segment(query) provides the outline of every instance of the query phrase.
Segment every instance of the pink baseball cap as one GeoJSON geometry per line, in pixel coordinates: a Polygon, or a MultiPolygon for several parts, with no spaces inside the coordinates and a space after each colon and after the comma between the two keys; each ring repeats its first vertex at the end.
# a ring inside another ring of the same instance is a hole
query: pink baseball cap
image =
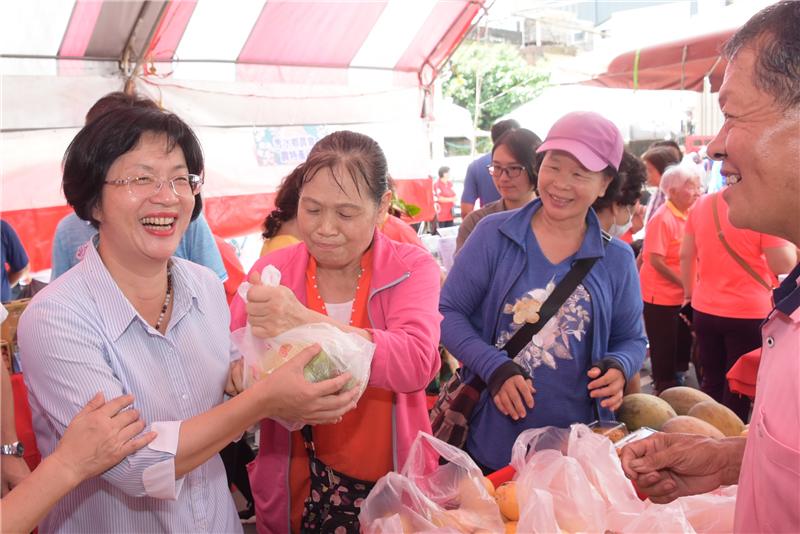
{"type": "Polygon", "coordinates": [[[578,111],[569,113],[560,118],[551,128],[545,140],[537,149],[537,153],[553,150],[562,150],[572,155],[589,171],[597,172],[611,166],[618,171],[621,162],[624,149],[623,139],[619,130],[612,122],[595,112],[578,111]]]}

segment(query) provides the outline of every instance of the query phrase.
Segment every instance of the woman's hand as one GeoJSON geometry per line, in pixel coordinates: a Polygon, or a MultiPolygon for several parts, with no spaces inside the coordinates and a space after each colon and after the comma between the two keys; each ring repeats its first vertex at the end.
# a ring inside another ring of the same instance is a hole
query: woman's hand
{"type": "Polygon", "coordinates": [[[593,380],[587,385],[592,399],[607,397],[600,403],[602,407],[610,409],[614,411],[618,409],[622,403],[625,380],[624,374],[619,370],[615,368],[609,368],[601,375],[601,368],[594,366],[587,373],[588,377],[593,380]]]}
{"type": "Polygon", "coordinates": [[[351,378],[350,374],[346,373],[331,379],[315,383],[308,382],[303,373],[303,369],[320,351],[319,345],[314,344],[304,349],[293,358],[259,381],[254,387],[262,388],[265,406],[268,411],[267,417],[313,424],[335,423],[340,421],[344,414],[356,407],[356,398],[360,387],[355,387],[345,393],[341,390],[351,378]]]}
{"type": "Polygon", "coordinates": [[[248,280],[252,286],[247,293],[247,308],[248,322],[251,326],[253,334],[257,337],[264,338],[274,337],[292,328],[311,322],[310,317],[311,312],[299,302],[293,292],[285,286],[267,286],[262,283],[260,273],[254,271],[249,274],[248,280]]]}
{"type": "Polygon", "coordinates": [[[239,359],[231,363],[229,369],[229,373],[226,384],[225,393],[232,397],[237,395],[244,390],[243,378],[244,364],[244,358],[239,358],[239,359]]]}
{"type": "Polygon", "coordinates": [[[510,417],[515,421],[526,416],[525,405],[531,410],[534,406],[533,394],[536,392],[532,385],[532,381],[518,374],[507,379],[502,386],[493,399],[498,410],[505,415],[510,417]]]}
{"type": "Polygon", "coordinates": [[[124,410],[133,403],[134,397],[130,395],[118,397],[106,403],[102,393],[97,393],[71,421],[51,457],[61,462],[64,470],[72,475],[75,483],[97,475],[116,465],[126,457],[147,445],[155,439],[157,434],[152,432],[136,437],[145,428],[145,424],[139,417],[138,411],[134,409],[124,410]]]}

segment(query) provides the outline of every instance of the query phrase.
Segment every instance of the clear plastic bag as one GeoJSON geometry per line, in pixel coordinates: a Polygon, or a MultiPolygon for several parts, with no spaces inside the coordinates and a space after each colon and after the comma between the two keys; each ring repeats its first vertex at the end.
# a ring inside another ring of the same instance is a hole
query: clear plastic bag
{"type": "Polygon", "coordinates": [[[696,532],[701,533],[715,533],[732,532],[734,523],[734,512],[738,485],[721,488],[709,493],[678,498],[675,502],[680,505],[686,517],[696,532]]]}
{"type": "Polygon", "coordinates": [[[400,474],[392,472],[380,479],[362,506],[359,518],[364,532],[388,532],[387,521],[396,526],[398,519],[391,516],[398,514],[404,530],[411,525],[416,531],[429,532],[502,532],[504,528],[498,507],[483,484],[483,475],[472,459],[463,451],[441,441],[426,433],[420,432],[411,447],[407,461],[400,474]],[[445,465],[439,465],[440,458],[448,461],[445,465]]]}
{"type": "MultiPolygon", "coordinates": [[[[517,479],[517,491],[522,499],[536,490],[547,491],[552,497],[555,516],[560,528],[569,532],[601,532],[605,531],[606,515],[606,507],[605,502],[586,476],[581,465],[576,459],[562,454],[556,450],[541,450],[533,455],[517,479]]],[[[530,507],[532,503],[521,500],[521,514],[530,507]]],[[[521,524],[519,529],[528,529],[528,524],[521,524]]]]}
{"type": "Polygon", "coordinates": [[[632,513],[638,513],[643,510],[644,505],[637,495],[631,482],[626,477],[623,471],[613,442],[605,436],[597,433],[587,426],[580,424],[572,425],[568,440],[567,455],[578,460],[588,479],[604,500],[608,508],[618,511],[632,513]]]}
{"type": "Polygon", "coordinates": [[[736,485],[705,494],[680,498],[664,506],[640,500],[623,472],[615,449],[610,440],[593,432],[588,426],[575,424],[569,430],[552,427],[528,430],[520,434],[512,450],[512,465],[517,471],[517,493],[520,505],[519,532],[557,532],[559,528],[571,532],[581,531],[600,532],[662,532],[711,533],[732,531],[736,493],[736,485]]]}
{"type": "MultiPolygon", "coordinates": [[[[233,332],[230,337],[244,358],[244,383],[245,389],[294,357],[305,348],[315,343],[321,347],[321,352],[304,368],[304,374],[309,381],[316,382],[337,376],[346,372],[352,374],[352,379],[345,385],[345,389],[359,387],[359,398],[367,387],[375,345],[357,334],[345,332],[328,323],[316,323],[299,326],[268,339],[260,338],[253,335],[249,324],[233,332]]],[[[278,285],[280,281],[280,273],[274,266],[268,265],[262,273],[262,280],[265,285],[278,285]]],[[[275,419],[290,431],[301,429],[304,422],[290,422],[275,419]]],[[[250,284],[245,282],[239,287],[238,294],[245,300],[250,284]]]]}

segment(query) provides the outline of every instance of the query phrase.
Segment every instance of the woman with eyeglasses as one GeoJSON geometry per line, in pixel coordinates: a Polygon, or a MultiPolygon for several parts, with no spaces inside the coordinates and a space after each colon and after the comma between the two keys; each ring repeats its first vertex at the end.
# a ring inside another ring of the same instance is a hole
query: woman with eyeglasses
{"type": "Polygon", "coordinates": [[[135,397],[134,407],[146,425],[144,432],[156,431],[156,439],[95,478],[91,478],[66,495],[39,526],[45,532],[242,532],[218,451],[265,416],[318,423],[335,421],[354,406],[353,393],[338,394],[349,375],[312,385],[303,378],[302,368],[317,352],[312,348],[239,395],[223,403],[225,390],[233,392],[228,310],[222,285],[210,269],[172,256],[189,222],[200,214],[203,165],[202,151],[192,130],[178,116],[158,110],[132,107],[113,110],[82,128],[70,145],[64,158],[63,193],[79,217],[90,222],[99,230],[80,263],[36,295],[21,318],[18,333],[38,445],[44,457],[52,453],[70,421],[99,390],[109,399],[132,393],[135,397]]]}
{"type": "Polygon", "coordinates": [[[541,143],[541,139],[532,131],[525,129],[513,129],[504,133],[493,146],[491,154],[491,162],[487,167],[495,186],[500,194],[501,198],[468,214],[459,227],[455,251],[459,251],[480,220],[490,214],[520,208],[535,198],[535,180],[538,169],[536,150],[541,143]]]}
{"type": "Polygon", "coordinates": [[[605,235],[591,206],[600,196],[616,197],[621,181],[619,172],[624,150],[622,136],[614,124],[594,112],[575,112],[558,119],[537,151],[544,156],[535,180],[539,198],[519,209],[489,215],[480,222],[460,251],[443,287],[440,303],[443,345],[462,363],[462,378],[468,381],[477,376],[486,384],[472,413],[465,448],[486,473],[508,465],[514,440],[526,429],[552,425],[565,428],[571,424],[613,419],[613,411],[620,406],[626,381],[639,371],[646,350],[641,318],[642,305],[634,257],[629,245],[605,235]],[[512,360],[502,347],[527,323],[539,323],[541,306],[578,259],[596,259],[586,275],[537,334],[531,337],[512,360]]]}

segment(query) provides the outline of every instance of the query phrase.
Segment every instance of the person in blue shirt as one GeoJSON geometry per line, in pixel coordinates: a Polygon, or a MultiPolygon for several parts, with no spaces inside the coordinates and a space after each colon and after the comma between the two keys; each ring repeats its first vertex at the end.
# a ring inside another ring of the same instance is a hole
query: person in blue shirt
{"type": "MultiPolygon", "coordinates": [[[[51,282],[60,276],[79,262],[85,254],[85,248],[98,232],[90,222],[80,219],[74,212],[63,218],[58,224],[53,241],[52,250],[52,261],[51,282]]],[[[208,267],[224,282],[228,276],[223,264],[221,256],[204,216],[200,214],[197,219],[190,223],[186,232],[181,239],[175,252],[175,256],[208,267]]]]}
{"type": "Polygon", "coordinates": [[[440,311],[443,315],[442,340],[446,348],[463,364],[464,381],[478,375],[486,385],[471,417],[465,449],[487,473],[507,466],[516,436],[526,429],[547,426],[568,427],[571,423],[613,419],[613,411],[620,406],[626,381],[639,371],[646,352],[638,274],[630,246],[617,239],[606,239],[591,205],[601,196],[615,197],[622,181],[618,173],[624,150],[622,137],[615,125],[595,112],[573,112],[556,122],[544,143],[536,150],[544,156],[535,182],[539,198],[521,208],[489,215],[480,221],[458,255],[442,289],[440,311]],[[539,321],[539,308],[578,258],[598,258],[593,267],[564,304],[512,361],[500,348],[526,323],[539,321]]]}
{"type": "Polygon", "coordinates": [[[0,233],[2,236],[2,245],[0,248],[0,265],[2,265],[2,272],[0,275],[0,301],[4,303],[12,300],[11,288],[26,274],[29,268],[29,259],[25,250],[18,236],[12,226],[5,221],[0,220],[0,233]]]}
{"type": "MultiPolygon", "coordinates": [[[[492,153],[487,153],[474,160],[468,167],[464,183],[460,206],[462,218],[474,210],[476,200],[480,200],[480,205],[485,206],[491,202],[498,201],[501,197],[488,170],[488,166],[492,164],[492,153]]],[[[504,133],[512,129],[520,128],[519,123],[511,118],[493,124],[491,131],[491,138],[494,145],[504,133]]]]}

